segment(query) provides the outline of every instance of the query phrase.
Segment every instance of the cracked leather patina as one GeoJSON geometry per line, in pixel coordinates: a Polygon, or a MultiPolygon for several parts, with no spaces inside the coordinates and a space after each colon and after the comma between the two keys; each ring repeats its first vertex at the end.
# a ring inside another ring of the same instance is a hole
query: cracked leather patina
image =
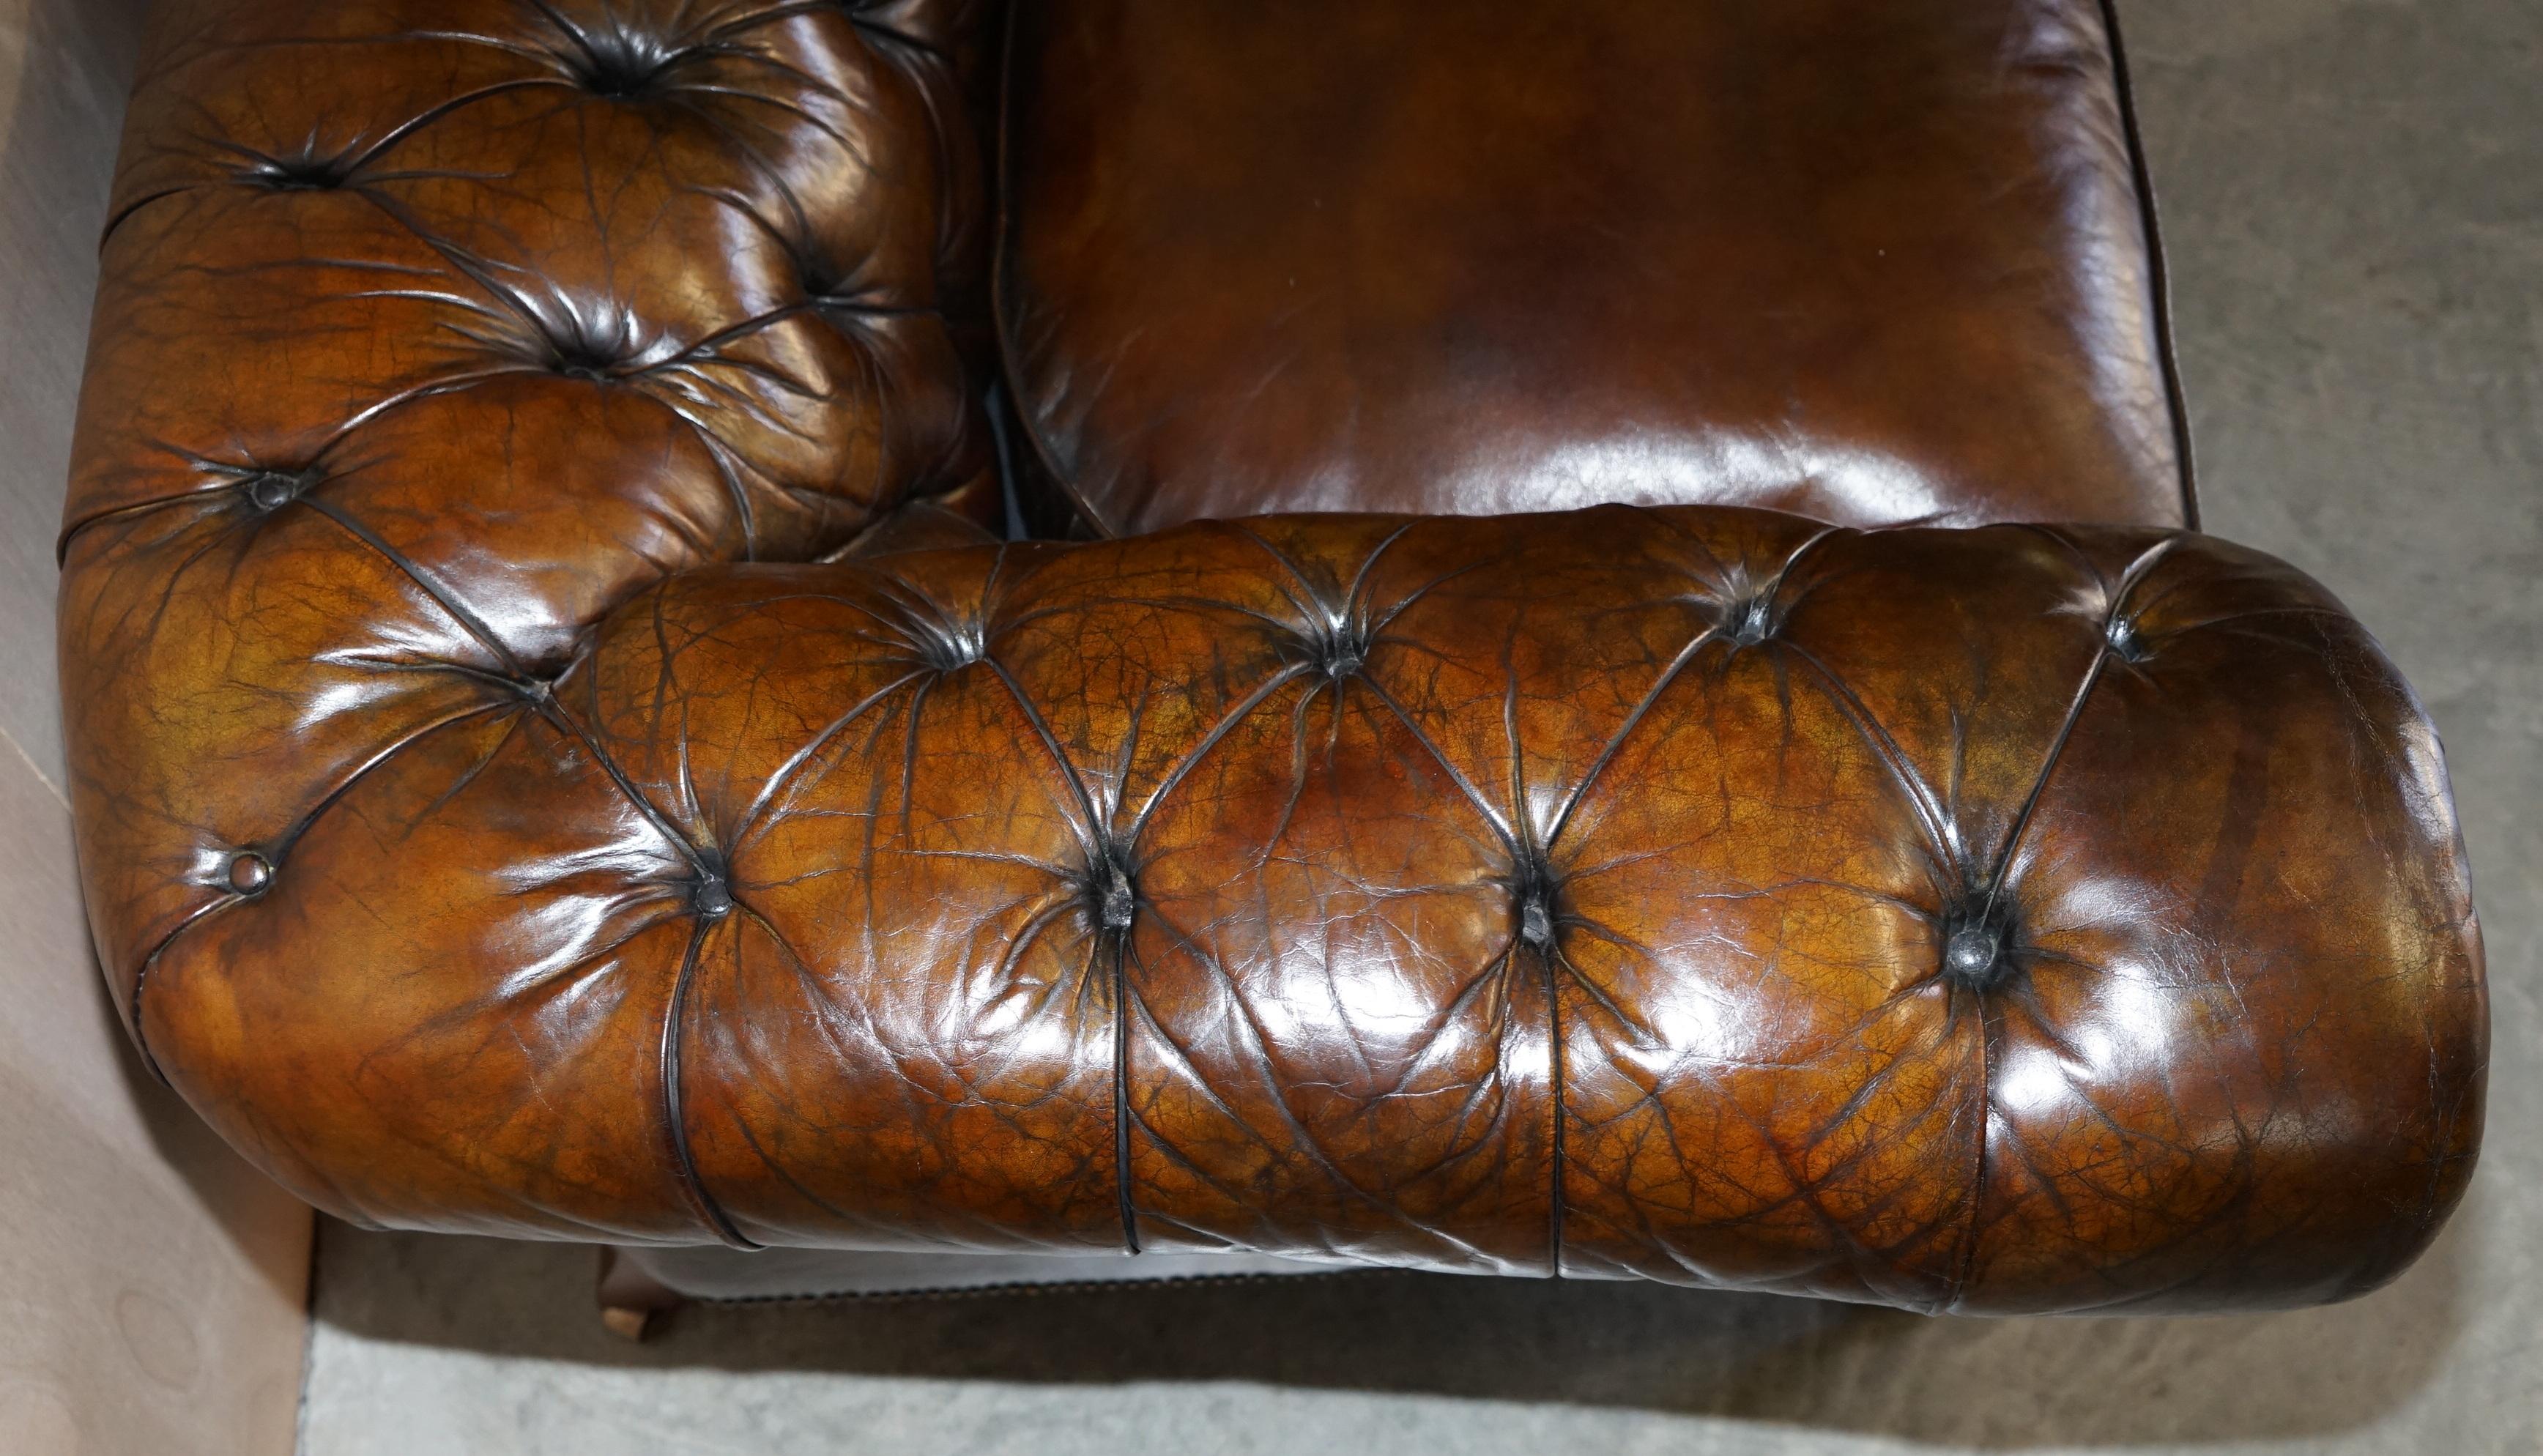
{"type": "Polygon", "coordinates": [[[1969,1311],[2215,1309],[2308,1303],[2372,1288],[2425,1246],[2462,1191],[2479,1136],[2487,1028],[2478,935],[2438,745],[2424,713],[2368,635],[2315,582],[2265,556],[2159,525],[1856,530],[1735,506],[1606,507],[1523,516],[1266,516],[1092,544],[961,544],[996,506],[986,428],[976,18],[952,5],[196,4],[163,11],[118,179],[63,542],[62,665],[83,881],[108,981],[153,1066],[243,1152],[319,1206],[361,1223],[646,1244],[1164,1253],[1225,1249],[1483,1272],[1657,1278],[1969,1311]]]}

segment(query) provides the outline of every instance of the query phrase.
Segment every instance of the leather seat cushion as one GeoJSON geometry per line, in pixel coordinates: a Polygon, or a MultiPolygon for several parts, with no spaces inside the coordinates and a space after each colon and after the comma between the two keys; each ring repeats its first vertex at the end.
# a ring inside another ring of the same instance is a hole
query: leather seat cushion
{"type": "Polygon", "coordinates": [[[2023,519],[2191,524],[2186,452],[2164,337],[2160,272],[2111,28],[2098,0],[1789,0],[1779,4],[1370,0],[1348,5],[1075,0],[1021,8],[1009,63],[1000,320],[1019,412],[1048,505],[1103,533],[1136,533],[1198,517],[1308,509],[1487,513],[1625,501],[1763,504],[1848,524],[2023,519]]]}

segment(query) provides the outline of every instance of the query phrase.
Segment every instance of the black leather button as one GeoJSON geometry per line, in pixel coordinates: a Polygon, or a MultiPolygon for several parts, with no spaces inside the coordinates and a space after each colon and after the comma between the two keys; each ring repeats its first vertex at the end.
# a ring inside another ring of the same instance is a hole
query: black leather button
{"type": "Polygon", "coordinates": [[[1542,895],[1531,895],[1522,902],[1520,910],[1520,935],[1526,943],[1540,951],[1548,950],[1553,943],[1554,933],[1551,913],[1542,895]]]}
{"type": "Polygon", "coordinates": [[[263,892],[272,881],[272,866],[261,855],[252,851],[242,851],[233,857],[228,867],[226,878],[230,888],[243,895],[254,895],[263,892]]]}
{"type": "Polygon", "coordinates": [[[312,153],[294,157],[263,159],[238,174],[247,183],[277,192],[330,191],[341,187],[349,179],[351,167],[345,159],[318,157],[312,153]]]}
{"type": "Polygon", "coordinates": [[[1126,932],[1133,923],[1136,906],[1135,888],[1127,872],[1117,859],[1108,856],[1099,864],[1094,881],[1093,897],[1098,920],[1104,930],[1117,934],[1126,932]]]}
{"type": "Polygon", "coordinates": [[[251,477],[241,483],[240,489],[251,506],[260,511],[269,512],[279,508],[302,495],[318,479],[315,471],[290,472],[270,470],[251,477]]]}
{"type": "Polygon", "coordinates": [[[1318,618],[1301,633],[1301,640],[1314,667],[1329,679],[1338,681],[1359,672],[1365,664],[1370,644],[1365,628],[1351,616],[1318,618]]]}
{"type": "Polygon", "coordinates": [[[2136,623],[2128,616],[2120,615],[2111,618],[2105,633],[2106,644],[2111,653],[2125,661],[2134,662],[2143,658],[2146,653],[2146,646],[2136,623]]]}
{"type": "Polygon", "coordinates": [[[2010,968],[2012,958],[2007,955],[2005,932],[1991,924],[1964,924],[1948,934],[1943,950],[1942,972],[1947,979],[1975,990],[1988,990],[2002,981],[2010,968]]]}
{"type": "Polygon", "coordinates": [[[733,903],[729,887],[721,876],[710,875],[700,878],[691,892],[691,907],[700,915],[710,918],[720,917],[730,912],[733,903]]]}
{"type": "Polygon", "coordinates": [[[1540,851],[1524,851],[1513,883],[1517,932],[1522,942],[1540,954],[1550,954],[1557,940],[1556,893],[1556,876],[1553,868],[1540,851]]]}
{"type": "Polygon", "coordinates": [[[1759,646],[1771,636],[1774,628],[1770,600],[1759,597],[1734,606],[1725,619],[1724,630],[1733,643],[1743,648],[1759,646]]]}
{"type": "Polygon", "coordinates": [[[932,669],[941,672],[954,672],[979,661],[985,656],[984,635],[976,629],[939,624],[915,624],[912,630],[920,660],[932,669]]]}

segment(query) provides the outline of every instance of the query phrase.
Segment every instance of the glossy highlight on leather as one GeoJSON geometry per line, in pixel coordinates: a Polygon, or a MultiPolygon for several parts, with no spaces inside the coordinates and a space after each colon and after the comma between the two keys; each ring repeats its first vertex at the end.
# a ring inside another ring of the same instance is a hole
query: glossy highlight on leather
{"type": "Polygon", "coordinates": [[[1485,513],[1620,502],[1768,505],[1849,525],[2052,520],[2195,526],[2187,436],[2170,360],[2151,202],[2138,166],[2115,36],[2102,0],[1653,0],[1286,3],[1070,0],[1019,7],[1006,81],[999,317],[1030,488],[1050,519],[1093,534],[1130,534],[1200,517],[1320,509],[1485,513]]]}
{"type": "Polygon", "coordinates": [[[2163,524],[1861,529],[1703,503],[1503,515],[1263,515],[1088,544],[981,542],[996,503],[986,422],[978,8],[929,4],[256,1],[163,8],[119,174],[62,543],[61,663],[83,888],[109,985],[154,1067],[245,1154],[319,1206],[361,1223],[634,1244],[1160,1254],[1228,1249],[1476,1272],[1657,1279],[1971,1311],[2253,1309],[2370,1289],[2423,1249],[2461,1193],[2479,1140],[2487,1029],[2478,930],[2434,730],[2365,629],[2289,566],[2163,524]]]}

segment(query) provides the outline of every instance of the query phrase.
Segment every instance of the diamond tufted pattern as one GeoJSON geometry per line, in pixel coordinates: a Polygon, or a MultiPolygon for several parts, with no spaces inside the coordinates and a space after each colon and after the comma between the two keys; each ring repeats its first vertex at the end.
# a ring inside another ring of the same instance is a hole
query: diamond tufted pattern
{"type": "Polygon", "coordinates": [[[978,516],[996,508],[989,450],[963,345],[979,341],[978,167],[956,77],[925,41],[937,8],[817,4],[575,5],[525,0],[275,4],[167,6],[132,110],[106,254],[65,529],[65,654],[84,778],[212,837],[101,845],[120,873],[96,881],[112,961],[134,964],[207,903],[200,888],[247,849],[280,855],[316,805],[411,735],[538,689],[601,611],[662,574],[710,560],[809,557],[847,546],[902,502],[926,498],[978,516]],[[150,728],[190,703],[220,719],[219,769],[150,728]],[[298,629],[243,633],[241,625],[297,612],[298,629]]]}
{"type": "Polygon", "coordinates": [[[246,1153],[320,1206],[367,1223],[632,1242],[1062,1251],[1240,1249],[1475,1271],[1650,1277],[1966,1310],[2193,1309],[2332,1299],[2373,1286],[2422,1248],[2460,1192],[2478,1140],[2486,1029],[2479,948],[2437,742],[2405,684],[2336,601],[2290,568],[2200,536],[2144,528],[1843,531],[1773,513],[1697,506],[1491,518],[1272,517],[1091,545],[981,545],[841,559],[925,513],[979,516],[990,499],[976,378],[979,204],[960,6],[260,3],[170,7],[130,123],[67,511],[61,651],[84,881],[106,974],[153,1065],[246,1153]]]}

